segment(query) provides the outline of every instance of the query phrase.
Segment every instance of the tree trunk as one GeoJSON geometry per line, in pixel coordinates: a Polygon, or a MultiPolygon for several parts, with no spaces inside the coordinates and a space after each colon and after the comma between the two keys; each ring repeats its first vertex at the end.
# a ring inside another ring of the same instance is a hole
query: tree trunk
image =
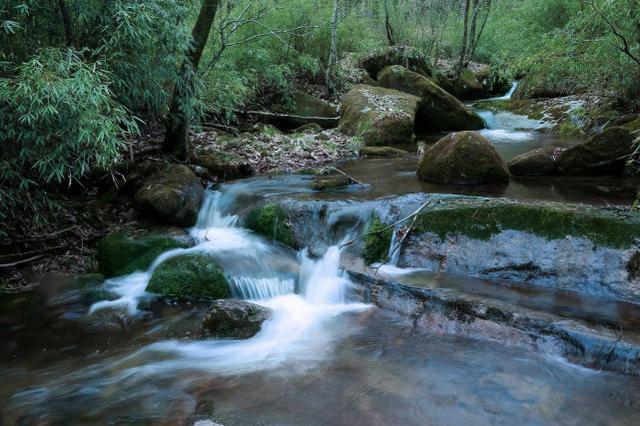
{"type": "Polygon", "coordinates": [[[68,45],[70,47],[74,45],[74,34],[71,21],[69,10],[65,0],[58,0],[58,4],[64,30],[67,47],[68,45]]]}
{"type": "Polygon", "coordinates": [[[481,0],[473,0],[472,9],[471,19],[471,23],[467,42],[468,46],[466,47],[465,52],[464,67],[467,67],[471,59],[471,52],[476,36],[477,21],[482,4],[481,0]]]}
{"type": "Polygon", "coordinates": [[[476,37],[474,29],[474,36],[471,40],[471,43],[468,54],[468,62],[473,56],[477,48],[478,44],[486,25],[489,16],[491,11],[491,6],[492,0],[486,0],[486,13],[479,31],[476,37]]]}
{"type": "Polygon", "coordinates": [[[192,31],[192,39],[180,71],[180,79],[174,90],[172,101],[166,123],[166,130],[163,148],[164,152],[174,152],[182,159],[188,159],[188,140],[189,118],[185,112],[186,106],[191,100],[195,86],[195,78],[200,60],[207,42],[220,0],[204,0],[201,7],[196,23],[192,31]]]}
{"type": "Polygon", "coordinates": [[[384,1],[385,23],[385,27],[388,45],[390,46],[394,46],[395,42],[393,33],[393,29],[390,22],[390,18],[388,6],[388,0],[384,1]]]}
{"type": "Polygon", "coordinates": [[[338,57],[337,52],[337,33],[338,11],[338,0],[334,0],[333,12],[331,26],[331,44],[326,73],[325,78],[325,83],[330,93],[335,94],[336,92],[334,85],[335,69],[338,57]]]}
{"type": "Polygon", "coordinates": [[[456,69],[456,75],[458,76],[461,74],[464,63],[468,40],[468,26],[470,6],[470,0],[465,0],[464,16],[463,33],[462,43],[460,52],[459,56],[459,60],[456,69]]]}

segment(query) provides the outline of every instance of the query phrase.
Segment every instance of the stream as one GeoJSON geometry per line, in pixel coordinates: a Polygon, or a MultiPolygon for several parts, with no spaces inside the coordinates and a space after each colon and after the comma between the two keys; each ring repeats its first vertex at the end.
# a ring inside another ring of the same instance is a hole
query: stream
{"type": "MultiPolygon", "coordinates": [[[[554,356],[477,339],[432,334],[396,314],[365,304],[341,265],[341,243],[354,237],[357,229],[345,229],[320,258],[311,257],[306,249],[296,251],[261,237],[242,227],[248,208],[276,198],[357,200],[414,192],[460,192],[517,198],[591,202],[597,204],[628,204],[636,185],[622,180],[515,180],[505,188],[484,187],[469,189],[419,183],[415,177],[417,158],[348,160],[338,166],[368,184],[333,193],[311,192],[308,176],[261,177],[221,185],[217,191],[208,190],[195,227],[187,231],[195,246],[165,252],[146,270],[108,280],[96,286],[74,277],[46,277],[32,292],[0,296],[0,375],[0,425],[135,424],[245,425],[250,424],[314,425],[335,424],[366,425],[551,424],[601,424],[636,425],[640,416],[640,381],[637,377],[588,369],[554,356]],[[272,308],[275,315],[249,340],[203,339],[199,334],[206,305],[165,301],[144,291],[154,269],[169,258],[190,253],[205,253],[213,257],[228,276],[233,296],[272,308]]],[[[480,112],[491,127],[484,132],[506,159],[544,144],[577,143],[540,133],[532,122],[524,126],[521,117],[480,112]]],[[[414,274],[412,279],[424,285],[477,288],[482,280],[459,277],[454,282],[414,274]]],[[[529,306],[548,302],[537,295],[517,294],[529,306]]],[[[581,304],[562,301],[578,310],[581,304]]]]}

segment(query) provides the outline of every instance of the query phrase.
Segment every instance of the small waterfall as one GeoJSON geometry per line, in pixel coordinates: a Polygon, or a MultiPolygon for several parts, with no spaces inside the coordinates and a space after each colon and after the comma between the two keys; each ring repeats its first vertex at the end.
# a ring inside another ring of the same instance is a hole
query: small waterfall
{"type": "Polygon", "coordinates": [[[340,256],[341,252],[338,245],[330,247],[321,259],[315,260],[310,258],[306,249],[302,250],[299,255],[300,265],[300,289],[302,294],[309,303],[314,304],[338,304],[345,303],[345,294],[349,281],[340,268],[340,256]]]}
{"type": "Polygon", "coordinates": [[[388,252],[388,260],[387,264],[391,266],[397,266],[399,262],[401,249],[400,244],[402,237],[398,238],[399,230],[401,225],[400,225],[394,229],[392,235],[390,244],[388,252]]]}
{"type": "Polygon", "coordinates": [[[504,95],[500,97],[494,98],[497,100],[510,100],[518,85],[518,81],[514,81],[509,91],[504,95]]]}
{"type": "Polygon", "coordinates": [[[233,297],[248,300],[263,300],[294,293],[295,289],[295,281],[293,278],[289,279],[276,277],[272,278],[258,278],[245,276],[231,278],[231,292],[233,297]]]}
{"type": "Polygon", "coordinates": [[[196,224],[194,229],[201,230],[211,228],[226,228],[235,227],[238,221],[238,216],[230,214],[225,215],[224,212],[231,206],[231,201],[225,200],[221,191],[206,191],[202,207],[199,212],[196,224]]]}

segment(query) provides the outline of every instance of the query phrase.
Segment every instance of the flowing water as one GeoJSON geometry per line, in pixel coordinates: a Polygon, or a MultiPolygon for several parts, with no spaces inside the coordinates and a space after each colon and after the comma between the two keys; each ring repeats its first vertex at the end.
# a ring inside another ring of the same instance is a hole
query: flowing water
{"type": "MultiPolygon", "coordinates": [[[[191,248],[170,250],[157,258],[149,269],[96,284],[77,279],[48,277],[31,293],[0,296],[0,425],[126,424],[287,424],[411,425],[438,424],[638,424],[640,381],[635,377],[586,369],[525,348],[501,346],[493,342],[432,334],[395,315],[363,303],[341,266],[341,243],[354,235],[349,227],[338,233],[320,258],[312,258],[306,249],[296,251],[256,235],[241,226],[248,209],[281,196],[303,199],[351,199],[418,191],[453,192],[450,187],[425,187],[414,178],[416,158],[393,160],[362,160],[342,163],[341,167],[367,183],[333,194],[312,193],[307,177],[256,178],[222,186],[219,191],[208,191],[195,227],[187,231],[195,243],[191,248]],[[233,295],[272,308],[274,315],[256,336],[248,340],[206,339],[201,336],[201,321],[207,305],[165,302],[144,291],[155,268],[168,259],[191,253],[211,255],[227,274],[233,295]]],[[[380,273],[420,286],[443,287],[505,299],[533,308],[552,303],[541,295],[489,285],[470,278],[450,280],[395,268],[395,240],[389,249],[393,259],[380,273]]],[[[627,201],[625,196],[589,192],[572,185],[565,193],[546,182],[513,190],[513,182],[505,192],[518,198],[566,199],[581,198],[596,202],[627,201]]],[[[618,320],[614,313],[599,308],[596,302],[577,301],[569,295],[553,299],[558,309],[618,320]]],[[[506,130],[512,133],[505,145],[525,144],[529,136],[517,142],[519,130],[506,130]]],[[[635,309],[628,305],[607,306],[619,313],[635,309]]],[[[487,133],[501,152],[506,152],[496,134],[487,133]]],[[[479,193],[495,194],[493,188],[474,188],[479,193]]],[[[523,131],[541,143],[535,129],[523,131]]],[[[618,179],[610,186],[623,186],[618,179]]]]}

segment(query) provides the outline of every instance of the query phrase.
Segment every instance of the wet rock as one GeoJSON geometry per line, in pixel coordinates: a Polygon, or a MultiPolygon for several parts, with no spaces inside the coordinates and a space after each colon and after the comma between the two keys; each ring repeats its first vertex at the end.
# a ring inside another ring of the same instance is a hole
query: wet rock
{"type": "Polygon", "coordinates": [[[385,158],[401,157],[405,156],[409,154],[407,151],[397,148],[386,146],[381,146],[379,147],[364,147],[360,149],[359,154],[362,157],[387,157],[385,158]]]}
{"type": "Polygon", "coordinates": [[[247,339],[254,336],[259,332],[264,321],[271,319],[272,315],[272,309],[242,300],[228,299],[215,301],[210,307],[204,318],[203,325],[203,332],[206,336],[223,338],[247,339]]]}
{"type": "Polygon", "coordinates": [[[412,140],[414,128],[414,121],[419,99],[412,95],[389,89],[362,85],[356,85],[343,97],[339,130],[346,135],[361,137],[366,145],[390,145],[408,142],[412,140]]]}
{"type": "Polygon", "coordinates": [[[427,133],[434,130],[477,130],[485,127],[483,120],[474,112],[470,110],[456,98],[442,89],[430,79],[419,74],[412,72],[401,66],[392,66],[385,69],[380,73],[378,81],[381,86],[418,96],[420,100],[416,114],[415,127],[416,133],[427,133]]]}
{"type": "Polygon", "coordinates": [[[509,170],[491,143],[477,132],[459,132],[447,135],[427,150],[422,157],[418,169],[418,175],[422,180],[441,183],[466,184],[492,184],[507,183],[509,179],[509,170]]]}
{"type": "Polygon", "coordinates": [[[210,256],[202,254],[189,254],[170,259],[160,264],[153,274],[147,286],[146,291],[168,297],[180,299],[205,300],[221,299],[230,297],[229,284],[223,271],[210,256]]]}
{"type": "Polygon", "coordinates": [[[253,176],[255,172],[250,164],[240,162],[235,159],[221,153],[200,153],[195,160],[196,164],[206,169],[210,177],[214,177],[222,180],[226,180],[253,176]]]}
{"type": "Polygon", "coordinates": [[[315,177],[312,182],[312,188],[317,191],[327,191],[341,189],[345,188],[350,184],[354,183],[352,179],[347,176],[339,174],[333,175],[320,175],[315,177]]]}
{"type": "Polygon", "coordinates": [[[400,65],[412,71],[425,76],[432,75],[431,67],[427,59],[416,50],[404,47],[390,47],[381,51],[372,53],[360,59],[359,62],[360,67],[366,70],[371,79],[375,80],[383,69],[389,66],[396,65],[400,65]]]}
{"type": "Polygon", "coordinates": [[[633,150],[634,137],[628,130],[621,127],[612,127],[590,138],[583,144],[572,147],[561,153],[558,159],[558,167],[561,173],[566,175],[583,176],[616,175],[621,175],[633,150]]]}
{"type": "Polygon", "coordinates": [[[382,223],[378,215],[373,212],[370,222],[365,240],[365,245],[362,254],[363,258],[367,264],[372,264],[378,262],[385,262],[388,258],[388,254],[392,239],[393,229],[386,229],[389,227],[382,223]]]}
{"type": "Polygon", "coordinates": [[[515,157],[508,165],[511,174],[517,176],[552,176],[558,174],[557,160],[559,156],[566,148],[549,146],[533,150],[515,157]]]}
{"type": "Polygon", "coordinates": [[[252,210],[248,215],[245,221],[245,226],[256,233],[265,237],[282,243],[289,246],[294,246],[294,240],[289,219],[284,209],[276,203],[271,203],[262,207],[252,210]]]}
{"type": "Polygon", "coordinates": [[[153,219],[181,226],[194,226],[201,203],[204,189],[199,179],[186,165],[170,165],[150,176],[145,180],[135,196],[135,208],[141,213],[153,219]]]}
{"type": "Polygon", "coordinates": [[[173,238],[160,235],[149,235],[132,237],[127,231],[121,230],[110,233],[99,240],[96,247],[97,249],[96,255],[99,265],[100,272],[108,277],[124,275],[137,271],[145,271],[150,265],[160,254],[171,249],[184,247],[185,244],[173,238]]]}
{"type": "Polygon", "coordinates": [[[562,79],[553,78],[553,73],[548,73],[548,67],[543,66],[541,69],[530,73],[521,79],[517,87],[512,96],[515,99],[557,98],[570,95],[570,89],[564,84],[562,79]]]}
{"type": "Polygon", "coordinates": [[[476,77],[474,73],[467,69],[464,69],[459,76],[454,79],[452,83],[453,88],[451,94],[460,99],[478,99],[486,96],[486,92],[485,88],[482,84],[476,77]]]}

